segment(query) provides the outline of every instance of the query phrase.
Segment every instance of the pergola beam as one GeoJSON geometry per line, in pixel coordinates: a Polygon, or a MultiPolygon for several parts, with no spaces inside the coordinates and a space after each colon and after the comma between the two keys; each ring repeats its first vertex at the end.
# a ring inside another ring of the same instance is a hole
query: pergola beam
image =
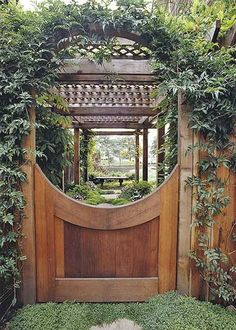
{"type": "Polygon", "coordinates": [[[115,135],[126,136],[132,136],[137,134],[141,134],[140,132],[134,131],[91,131],[97,136],[111,136],[115,135]]]}
{"type": "Polygon", "coordinates": [[[139,164],[140,152],[139,147],[140,149],[139,138],[139,134],[140,133],[136,132],[135,137],[135,180],[138,181],[139,181],[139,164]]]}
{"type": "Polygon", "coordinates": [[[148,181],[148,130],[149,129],[145,128],[143,130],[143,179],[144,181],[148,181]]]}
{"type": "Polygon", "coordinates": [[[80,130],[76,128],[75,130],[74,128],[74,183],[76,184],[80,184],[80,130]]]}
{"type": "MultiPolygon", "coordinates": [[[[60,83],[73,83],[84,82],[103,83],[101,82],[109,83],[114,82],[114,74],[110,73],[102,74],[87,74],[89,73],[83,74],[84,73],[76,74],[72,73],[66,74],[59,74],[59,79],[60,83]]],[[[129,82],[133,84],[136,82],[143,82],[153,84],[154,80],[154,76],[150,74],[117,74],[115,79],[116,83],[120,83],[124,84],[129,82]]]]}
{"type": "Polygon", "coordinates": [[[95,107],[97,106],[91,107],[80,107],[68,106],[69,112],[63,112],[59,110],[53,110],[56,112],[63,115],[64,116],[149,116],[149,117],[157,115],[160,111],[161,110],[144,106],[142,107],[136,107],[132,106],[128,107],[119,107],[115,106],[111,107],[95,107]]]}
{"type": "Polygon", "coordinates": [[[138,123],[122,122],[89,122],[85,123],[73,123],[73,128],[90,129],[96,129],[100,128],[107,129],[113,128],[122,129],[138,129],[149,128],[153,128],[153,125],[151,124],[147,124],[143,125],[138,123]]]}

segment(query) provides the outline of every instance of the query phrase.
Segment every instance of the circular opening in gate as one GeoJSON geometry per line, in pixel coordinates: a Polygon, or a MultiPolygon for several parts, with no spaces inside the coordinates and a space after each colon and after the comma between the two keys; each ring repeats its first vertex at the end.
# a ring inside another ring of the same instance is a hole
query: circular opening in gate
{"type": "Polygon", "coordinates": [[[166,110],[168,103],[164,106],[165,98],[158,94],[157,78],[153,72],[151,50],[141,43],[136,34],[113,32],[104,38],[74,45],[64,41],[58,46],[67,50],[59,76],[59,83],[51,92],[58,97],[58,106],[53,106],[53,113],[58,115],[58,131],[61,124],[65,127],[66,133],[56,137],[56,131],[50,132],[52,140],[59,140],[59,148],[52,151],[53,157],[50,153],[50,140],[46,150],[50,154],[38,160],[40,166],[51,181],[62,189],[66,194],[75,199],[91,205],[110,206],[118,206],[139,200],[153,191],[166,179],[177,163],[177,115],[175,109],[171,112],[166,110]],[[60,166],[64,170],[51,173],[48,164],[56,161],[60,151],[60,146],[65,138],[71,139],[71,144],[67,151],[63,150],[65,158],[60,166]]]}

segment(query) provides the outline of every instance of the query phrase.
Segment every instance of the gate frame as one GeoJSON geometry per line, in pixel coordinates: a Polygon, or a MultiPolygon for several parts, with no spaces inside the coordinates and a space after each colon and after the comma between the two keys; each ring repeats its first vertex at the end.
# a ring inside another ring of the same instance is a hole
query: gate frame
{"type": "MultiPolygon", "coordinates": [[[[193,135],[192,131],[188,126],[188,113],[189,109],[185,102],[183,94],[179,94],[179,120],[178,128],[179,142],[178,151],[179,179],[179,210],[178,233],[178,237],[177,278],[177,291],[181,293],[188,294],[189,290],[189,274],[190,264],[188,254],[191,242],[191,236],[190,227],[192,215],[192,194],[189,188],[186,189],[185,181],[187,177],[192,175],[193,167],[193,159],[190,153],[186,158],[186,148],[193,143],[193,135]]],[[[34,208],[35,188],[35,179],[34,175],[35,161],[35,156],[33,156],[35,149],[35,108],[34,106],[29,109],[31,124],[31,129],[30,133],[26,138],[24,144],[28,148],[27,161],[24,167],[28,180],[23,186],[23,192],[28,206],[25,209],[26,220],[23,222],[22,231],[26,237],[23,240],[23,252],[27,257],[22,270],[22,279],[21,300],[23,304],[32,304],[36,302],[36,265],[35,220],[34,208]]]]}

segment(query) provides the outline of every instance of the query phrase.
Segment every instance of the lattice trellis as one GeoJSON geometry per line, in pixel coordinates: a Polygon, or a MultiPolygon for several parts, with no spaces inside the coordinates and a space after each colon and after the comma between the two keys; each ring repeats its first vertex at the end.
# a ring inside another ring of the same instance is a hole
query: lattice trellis
{"type": "Polygon", "coordinates": [[[99,107],[109,106],[116,107],[130,107],[141,106],[150,107],[150,108],[155,106],[155,99],[152,94],[156,86],[149,84],[132,84],[134,85],[126,84],[71,84],[62,84],[58,89],[59,93],[68,103],[71,106],[94,107],[94,106],[99,107]]]}
{"type": "Polygon", "coordinates": [[[148,48],[141,46],[138,44],[120,44],[114,45],[110,48],[102,44],[89,44],[81,46],[81,47],[78,51],[79,54],[84,56],[95,55],[99,52],[101,51],[105,52],[111,56],[112,58],[119,59],[149,59],[150,57],[150,51],[148,48]]]}

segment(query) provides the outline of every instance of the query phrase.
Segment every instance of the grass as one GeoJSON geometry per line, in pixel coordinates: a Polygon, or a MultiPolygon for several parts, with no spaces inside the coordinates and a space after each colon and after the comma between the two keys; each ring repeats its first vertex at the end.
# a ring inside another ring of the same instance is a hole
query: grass
{"type": "Polygon", "coordinates": [[[142,326],[144,330],[231,330],[236,329],[236,313],[228,311],[219,306],[204,302],[198,301],[192,298],[181,296],[174,292],[169,293],[157,296],[145,303],[131,303],[109,304],[107,303],[101,304],[65,302],[60,304],[53,303],[30,305],[25,307],[17,312],[16,316],[9,322],[8,330],[88,330],[91,326],[105,323],[110,323],[119,318],[127,318],[135,321],[142,326]]]}

